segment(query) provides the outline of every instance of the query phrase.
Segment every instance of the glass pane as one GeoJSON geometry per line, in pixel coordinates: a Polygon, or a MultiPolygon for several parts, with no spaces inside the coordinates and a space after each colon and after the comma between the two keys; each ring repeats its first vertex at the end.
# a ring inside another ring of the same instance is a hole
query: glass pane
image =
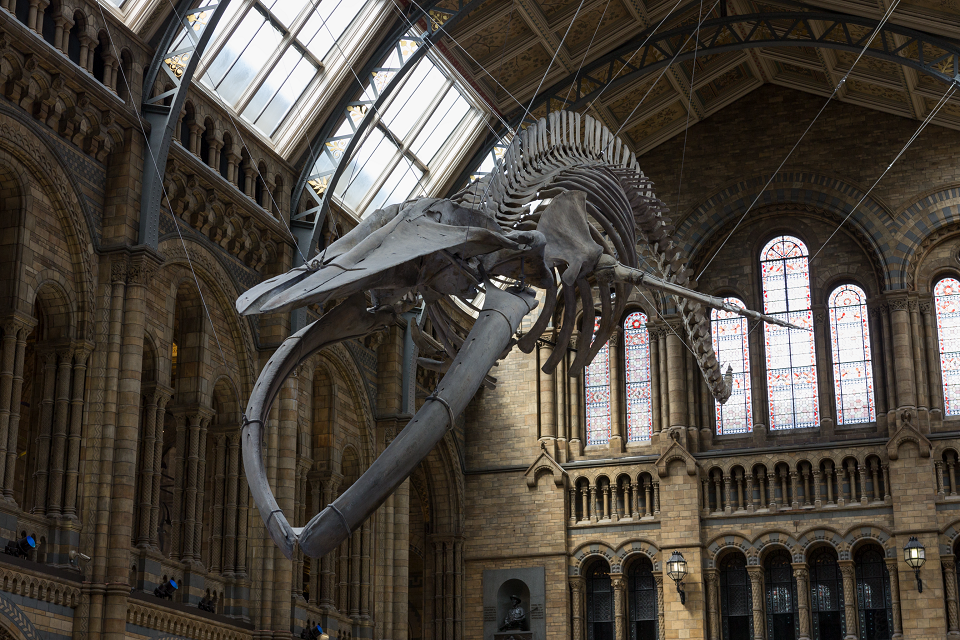
{"type": "MultiPolygon", "coordinates": [[[[597,353],[593,360],[584,370],[585,415],[587,445],[600,444],[608,444],[611,432],[611,405],[609,355],[609,344],[605,344],[597,353]]],[[[594,335],[599,326],[600,318],[596,317],[594,335]]]]}
{"type": "MultiPolygon", "coordinates": [[[[215,86],[219,85],[239,56],[244,52],[251,40],[265,23],[265,18],[257,11],[251,9],[230,35],[213,62],[208,69],[206,75],[215,86]]],[[[218,32],[227,23],[223,18],[218,25],[218,32]]],[[[235,3],[238,7],[241,3],[235,3]]],[[[232,7],[228,7],[228,13],[232,7]]]]}
{"type": "Polygon", "coordinates": [[[292,72],[286,81],[282,84],[277,93],[255,124],[263,131],[269,135],[273,135],[281,122],[295,102],[299,99],[317,73],[317,69],[311,61],[306,58],[302,58],[292,72]]]}
{"type": "Polygon", "coordinates": [[[283,25],[289,27],[300,13],[305,5],[308,3],[308,0],[268,0],[267,5],[275,17],[280,20],[283,25]]]}
{"type": "Polygon", "coordinates": [[[855,285],[843,285],[832,292],[828,299],[829,307],[834,380],[837,412],[837,421],[839,425],[871,422],[875,421],[874,393],[870,347],[870,340],[865,291],[855,285]]]}
{"type": "Polygon", "coordinates": [[[779,236],[770,241],[761,252],[761,276],[765,313],[782,318],[804,329],[792,329],[764,323],[770,426],[771,430],[820,426],[817,390],[816,358],[813,331],[813,321],[810,303],[808,252],[806,246],[797,237],[779,236]]]}
{"type": "Polygon", "coordinates": [[[386,206],[405,201],[411,193],[416,189],[422,173],[415,165],[411,165],[404,157],[399,162],[376,195],[366,209],[362,217],[386,206]]]}
{"type": "Polygon", "coordinates": [[[256,93],[247,105],[242,114],[247,119],[255,122],[265,107],[288,78],[295,67],[302,60],[302,55],[293,47],[289,47],[265,79],[256,93]]]}
{"type": "Polygon", "coordinates": [[[299,34],[298,38],[320,61],[324,58],[350,24],[365,3],[355,0],[326,0],[313,10],[311,16],[299,34]]]}
{"type": "Polygon", "coordinates": [[[347,205],[354,210],[358,209],[360,203],[393,160],[396,148],[384,135],[379,129],[373,129],[368,137],[357,151],[342,175],[337,184],[335,193],[344,200],[347,205]]]}
{"type": "MultiPolygon", "coordinates": [[[[711,316],[711,330],[713,347],[724,373],[728,365],[732,368],[732,394],[725,404],[715,401],[715,408],[717,435],[752,432],[752,400],[748,340],[749,330],[746,318],[734,313],[713,309],[711,316]]],[[[736,298],[728,297],[723,301],[741,308],[745,308],[744,302],[736,298]]]]}
{"type": "Polygon", "coordinates": [[[945,415],[960,415],[960,281],[953,278],[945,278],[937,283],[934,292],[943,390],[945,415]]]}
{"type": "Polygon", "coordinates": [[[264,22],[252,39],[247,47],[227,74],[217,88],[221,97],[233,105],[239,99],[256,75],[263,67],[270,56],[276,51],[282,40],[282,32],[268,22],[264,22]]]}
{"type": "Polygon", "coordinates": [[[385,118],[385,122],[392,132],[400,139],[404,139],[412,127],[421,116],[443,87],[446,80],[443,74],[428,60],[422,60],[410,75],[388,109],[385,118]]]}
{"type": "Polygon", "coordinates": [[[649,333],[646,326],[648,319],[642,312],[633,312],[627,316],[623,327],[625,366],[627,421],[627,442],[650,441],[652,432],[652,400],[649,333]]]}
{"type": "Polygon", "coordinates": [[[468,111],[469,106],[456,89],[451,89],[447,94],[415,140],[412,147],[415,154],[425,163],[430,163],[445,141],[449,138],[468,111]]]}

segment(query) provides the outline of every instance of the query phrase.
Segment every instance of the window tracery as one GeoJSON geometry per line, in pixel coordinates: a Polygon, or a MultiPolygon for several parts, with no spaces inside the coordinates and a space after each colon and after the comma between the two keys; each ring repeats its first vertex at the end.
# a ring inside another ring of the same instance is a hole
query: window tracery
{"type": "Polygon", "coordinates": [[[764,323],[770,429],[776,430],[819,426],[819,418],[816,361],[810,294],[808,249],[798,237],[778,236],[768,242],[761,252],[761,277],[764,305],[764,312],[810,330],[788,328],[764,323]]]}
{"type": "MultiPolygon", "coordinates": [[[[714,351],[722,365],[731,365],[733,372],[731,396],[724,405],[715,400],[716,431],[718,435],[753,432],[752,413],[752,391],[751,386],[748,337],[749,331],[747,319],[732,312],[713,309],[711,316],[711,331],[714,351]]],[[[723,301],[745,309],[744,303],[737,298],[728,297],[723,301]]]]}
{"type": "MultiPolygon", "coordinates": [[[[611,399],[609,355],[609,344],[605,344],[597,353],[593,360],[584,370],[585,423],[587,445],[608,444],[611,433],[611,399]]],[[[598,328],[601,320],[598,316],[595,320],[594,334],[598,328]]]]}
{"type": "Polygon", "coordinates": [[[835,397],[837,412],[837,425],[875,422],[874,386],[872,372],[870,338],[866,302],[866,294],[862,288],[852,284],[845,284],[835,289],[828,298],[835,397]]]}
{"type": "Polygon", "coordinates": [[[646,326],[648,318],[643,312],[633,312],[626,317],[623,328],[624,338],[624,349],[627,425],[627,442],[639,442],[651,440],[653,427],[651,374],[650,343],[649,333],[646,326]]]}
{"type": "Polygon", "coordinates": [[[942,388],[944,399],[944,412],[945,416],[960,415],[960,281],[951,277],[940,280],[934,288],[938,341],[942,379],[942,388]]]}

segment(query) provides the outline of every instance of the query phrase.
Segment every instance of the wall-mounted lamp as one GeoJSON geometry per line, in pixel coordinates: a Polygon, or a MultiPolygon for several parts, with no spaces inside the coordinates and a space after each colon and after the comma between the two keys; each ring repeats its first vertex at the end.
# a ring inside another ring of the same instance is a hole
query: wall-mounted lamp
{"type": "Polygon", "coordinates": [[[16,540],[9,540],[3,552],[9,555],[22,558],[27,558],[30,552],[36,549],[36,540],[32,535],[28,535],[16,540]]]}
{"type": "Polygon", "coordinates": [[[179,588],[177,583],[174,579],[169,579],[154,589],[154,595],[159,598],[172,599],[173,593],[179,588]]]}
{"type": "Polygon", "coordinates": [[[918,592],[922,594],[922,581],[920,577],[920,569],[925,562],[925,549],[915,536],[911,536],[908,542],[904,548],[904,561],[914,570],[917,583],[918,592]]]}
{"type": "Polygon", "coordinates": [[[667,573],[669,577],[675,581],[678,594],[680,595],[681,604],[685,604],[685,592],[682,587],[682,582],[687,572],[687,564],[682,554],[678,551],[674,551],[667,563],[667,573]]]}

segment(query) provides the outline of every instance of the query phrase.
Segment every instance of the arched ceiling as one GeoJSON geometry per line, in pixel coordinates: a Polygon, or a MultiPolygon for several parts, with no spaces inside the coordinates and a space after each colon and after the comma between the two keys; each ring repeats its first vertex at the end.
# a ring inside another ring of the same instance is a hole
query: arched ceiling
{"type": "MultiPolygon", "coordinates": [[[[577,72],[583,62],[590,64],[668,17],[658,34],[698,21],[699,3],[683,3],[671,14],[677,0],[584,0],[581,8],[579,0],[489,0],[457,25],[445,41],[445,52],[469,82],[508,120],[522,113],[539,87],[539,93],[577,72]]],[[[656,84],[659,68],[604,91],[598,98],[577,109],[597,117],[614,131],[620,129],[636,153],[645,152],[704,118],[768,82],[828,97],[856,58],[856,53],[813,46],[770,46],[707,54],[671,65],[656,84]]],[[[946,89],[944,82],[901,64],[864,56],[836,97],[843,101],[919,120],[924,119],[946,89]]],[[[960,0],[899,0],[889,25],[917,30],[953,42],[960,32],[960,0]]],[[[824,10],[880,20],[890,1],[819,0],[815,6],[750,0],[721,0],[707,18],[713,20],[726,16],[824,10]]],[[[960,99],[953,99],[933,122],[960,130],[960,99]]],[[[850,26],[853,41],[870,35],[870,28],[850,26]]],[[[827,21],[811,20],[810,29],[822,32],[830,28],[827,21]]],[[[750,27],[743,23],[735,26],[740,36],[747,37],[750,27]]],[[[714,0],[704,0],[703,12],[714,6],[714,0]]],[[[908,39],[901,38],[894,43],[901,47],[908,39]]],[[[943,62],[953,69],[952,58],[943,62]]]]}

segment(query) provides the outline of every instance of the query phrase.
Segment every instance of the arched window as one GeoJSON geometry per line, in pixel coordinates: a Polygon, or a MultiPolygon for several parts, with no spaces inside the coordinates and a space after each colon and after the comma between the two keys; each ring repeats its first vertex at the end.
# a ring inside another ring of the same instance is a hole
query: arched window
{"type": "MultiPolygon", "coordinates": [[[[584,370],[585,422],[587,445],[608,444],[611,431],[611,405],[609,355],[609,344],[605,344],[597,353],[594,359],[584,370]]],[[[594,334],[601,323],[598,316],[595,321],[594,334]]],[[[581,348],[588,348],[585,343],[581,348]]]]}
{"type": "Polygon", "coordinates": [[[944,278],[938,282],[934,290],[944,402],[944,415],[960,415],[960,281],[954,278],[944,278]]]}
{"type": "Polygon", "coordinates": [[[720,562],[720,588],[722,623],[722,640],[749,640],[753,639],[752,597],[750,580],[746,568],[746,559],[742,554],[732,553],[720,562]]]}
{"type": "Polygon", "coordinates": [[[874,389],[872,371],[870,341],[865,291],[856,285],[846,284],[835,289],[828,298],[835,393],[838,425],[875,422],[874,389]]]}
{"type": "Polygon", "coordinates": [[[768,640],[795,640],[799,633],[799,618],[797,614],[797,593],[796,584],[793,576],[792,559],[788,551],[781,550],[770,553],[765,562],[765,573],[767,632],[768,640]]]}
{"type": "MultiPolygon", "coordinates": [[[[752,432],[752,398],[750,372],[748,337],[749,330],[746,318],[731,312],[714,309],[711,315],[711,328],[713,348],[724,372],[728,364],[733,368],[732,393],[725,405],[715,401],[716,423],[717,435],[752,432]]],[[[744,303],[736,298],[728,297],[723,301],[745,309],[744,303]]]]}
{"type": "Polygon", "coordinates": [[[627,434],[628,442],[650,441],[652,435],[651,374],[649,333],[646,327],[647,317],[641,312],[633,312],[626,317],[623,330],[624,336],[624,353],[626,388],[627,434]]]}
{"type": "Polygon", "coordinates": [[[859,551],[855,556],[856,566],[857,593],[861,640],[890,640],[892,632],[892,608],[889,575],[882,551],[877,546],[867,546],[859,551]]]}
{"type": "MultiPolygon", "coordinates": [[[[801,329],[791,329],[764,322],[770,429],[817,427],[820,421],[817,391],[816,357],[813,332],[801,329]]],[[[764,312],[802,327],[812,329],[813,325],[810,298],[808,250],[802,241],[794,237],[778,236],[766,245],[761,254],[761,275],[764,303],[764,312]]]]}
{"type": "Polygon", "coordinates": [[[835,551],[829,548],[821,548],[813,553],[809,561],[810,573],[812,633],[812,640],[842,640],[845,634],[844,603],[842,581],[835,551]]]}
{"type": "Polygon", "coordinates": [[[631,565],[628,574],[629,621],[630,640],[658,640],[658,610],[656,584],[652,571],[652,566],[649,560],[645,558],[640,558],[631,565]]]}
{"type": "Polygon", "coordinates": [[[614,640],[614,595],[609,570],[609,566],[606,561],[598,560],[588,569],[586,576],[586,600],[587,640],[614,640]]]}

